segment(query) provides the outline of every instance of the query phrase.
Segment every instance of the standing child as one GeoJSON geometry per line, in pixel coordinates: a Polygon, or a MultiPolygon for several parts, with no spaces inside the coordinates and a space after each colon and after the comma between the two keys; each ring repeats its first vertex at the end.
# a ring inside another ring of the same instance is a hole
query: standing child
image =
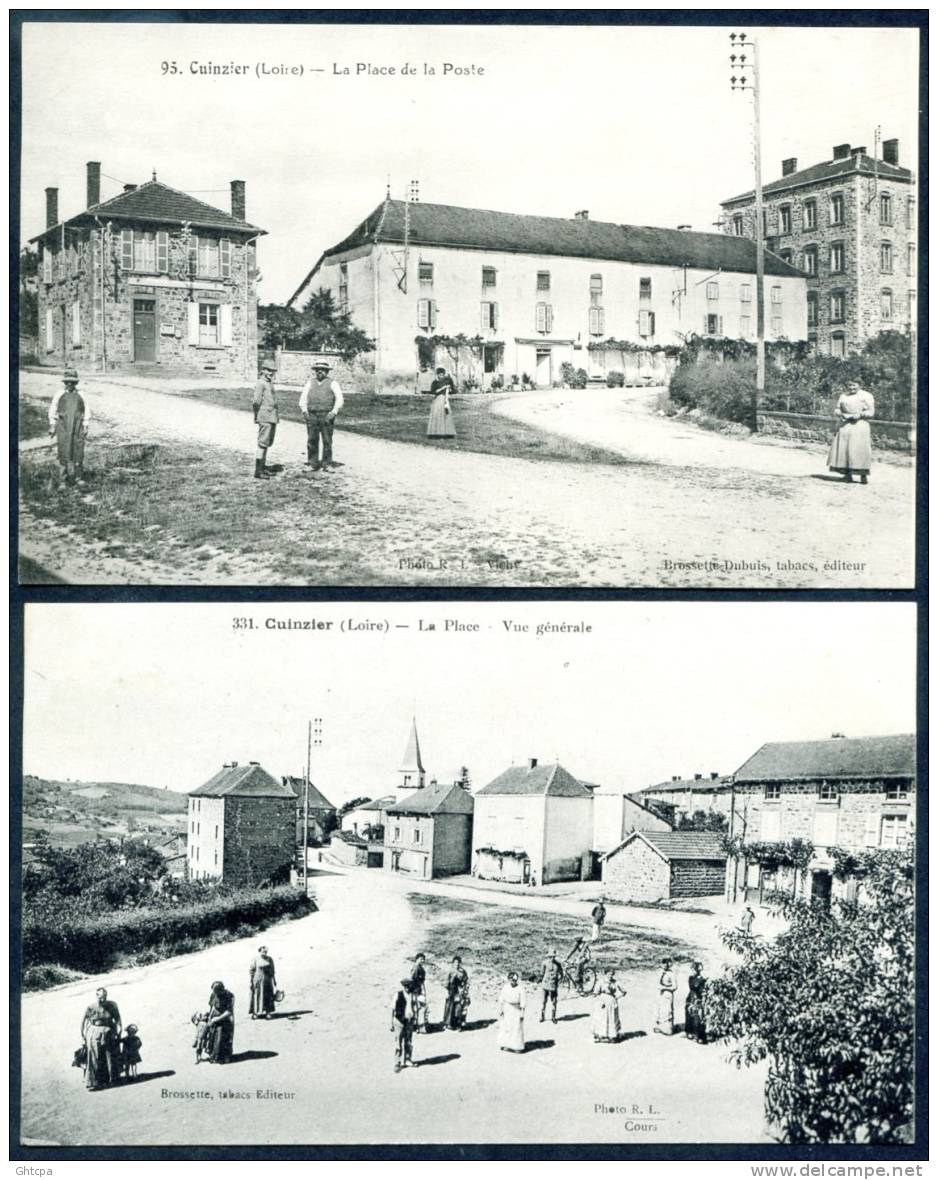
{"type": "Polygon", "coordinates": [[[197,1065],[209,1054],[209,1037],[210,1033],[209,1018],[210,1012],[195,1012],[191,1018],[191,1022],[195,1025],[196,1029],[193,1045],[195,1052],[195,1061],[197,1065]]]}
{"type": "Polygon", "coordinates": [[[137,1065],[141,1062],[141,1053],[142,1041],[138,1034],[137,1025],[129,1024],[121,1041],[121,1062],[123,1075],[128,1078],[137,1078],[137,1065]]]}

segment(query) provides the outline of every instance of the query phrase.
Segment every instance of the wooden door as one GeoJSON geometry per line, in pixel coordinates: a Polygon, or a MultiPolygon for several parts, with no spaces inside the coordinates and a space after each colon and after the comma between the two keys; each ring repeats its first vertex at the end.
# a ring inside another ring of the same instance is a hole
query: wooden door
{"type": "Polygon", "coordinates": [[[134,362],[153,362],[156,358],[156,302],[152,299],[134,299],[133,304],[133,330],[134,362]]]}

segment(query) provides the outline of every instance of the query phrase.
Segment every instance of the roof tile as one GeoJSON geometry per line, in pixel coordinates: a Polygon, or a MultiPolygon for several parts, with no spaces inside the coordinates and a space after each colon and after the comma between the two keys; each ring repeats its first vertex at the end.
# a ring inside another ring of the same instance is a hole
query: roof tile
{"type": "Polygon", "coordinates": [[[825,778],[908,777],[915,775],[916,747],[915,734],[894,735],[828,739],[819,741],[766,743],[740,767],[735,776],[736,783],[784,780],[825,778]]]}

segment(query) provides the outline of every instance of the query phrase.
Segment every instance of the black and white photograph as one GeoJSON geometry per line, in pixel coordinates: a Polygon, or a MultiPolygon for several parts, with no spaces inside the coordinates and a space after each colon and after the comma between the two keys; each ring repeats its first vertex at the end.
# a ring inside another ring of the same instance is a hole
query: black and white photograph
{"type": "Polygon", "coordinates": [[[915,1140],[916,613],[914,603],[576,602],[36,604],[26,606],[21,861],[22,949],[20,1143],[37,1148],[335,1145],[588,1144],[658,1150],[673,1145],[750,1145],[763,1150],[850,1145],[856,1156],[915,1140]]]}
{"type": "Polygon", "coordinates": [[[917,277],[921,13],[869,12],[870,20],[808,26],[475,24],[323,22],[166,21],[135,11],[110,21],[26,19],[18,28],[21,47],[18,348],[19,576],[22,584],[443,588],[908,589],[914,585],[918,322],[917,277]]]}

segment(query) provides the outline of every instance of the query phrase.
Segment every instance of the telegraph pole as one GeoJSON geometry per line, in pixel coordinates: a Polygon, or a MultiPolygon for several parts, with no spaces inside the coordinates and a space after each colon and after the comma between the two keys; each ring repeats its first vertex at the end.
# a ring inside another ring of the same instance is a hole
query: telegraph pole
{"type": "Polygon", "coordinates": [[[756,295],[757,324],[756,361],[757,365],[756,386],[751,405],[752,430],[758,432],[758,406],[765,394],[765,341],[763,199],[762,189],[759,62],[758,43],[755,37],[750,38],[744,33],[730,33],[731,90],[751,90],[753,97],[753,140],[755,195],[755,225],[757,290],[756,295]]]}
{"type": "Polygon", "coordinates": [[[309,791],[311,779],[311,756],[313,746],[322,747],[322,718],[316,718],[308,722],[306,771],[304,785],[303,835],[302,860],[304,893],[308,893],[308,842],[309,820],[309,791]]]}

